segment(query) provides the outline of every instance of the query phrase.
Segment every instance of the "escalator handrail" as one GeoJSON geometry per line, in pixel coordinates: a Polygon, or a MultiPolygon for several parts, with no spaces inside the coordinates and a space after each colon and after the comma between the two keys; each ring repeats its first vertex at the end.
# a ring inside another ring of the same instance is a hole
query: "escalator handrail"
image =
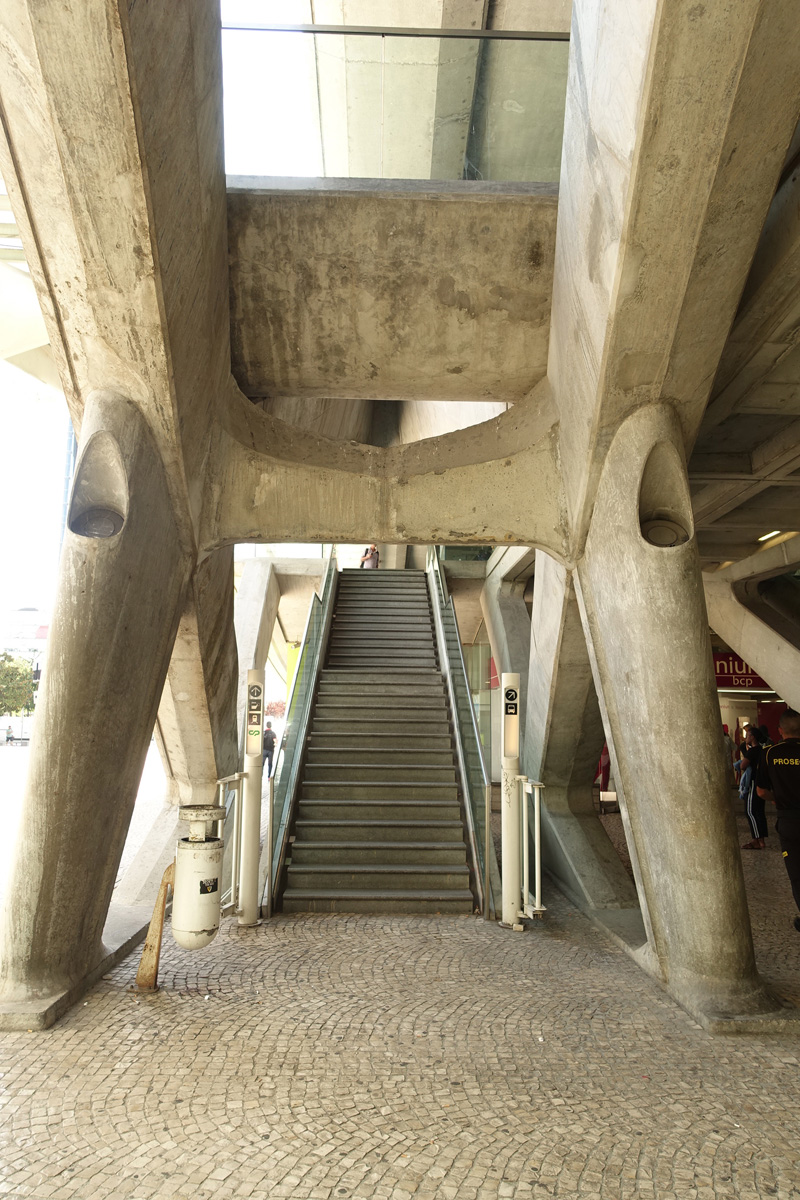
{"type": "MultiPolygon", "coordinates": [[[[467,685],[467,694],[469,695],[468,677],[464,660],[460,632],[453,599],[449,594],[439,560],[436,547],[432,547],[434,552],[431,557],[433,571],[440,579],[442,586],[442,595],[446,598],[443,607],[451,609],[457,636],[457,647],[462,672],[467,685]]],[[[469,704],[470,716],[477,748],[483,785],[489,787],[490,781],[483,754],[482,743],[472,702],[469,704]]]]}
{"type": "MultiPolygon", "coordinates": [[[[479,905],[486,919],[496,910],[493,879],[498,873],[496,863],[492,872],[492,861],[486,862],[482,872],[473,807],[474,799],[471,791],[458,717],[458,709],[447,642],[442,621],[442,610],[449,610],[452,615],[459,653],[459,663],[469,708],[485,799],[490,785],[484,761],[481,743],[470,695],[468,679],[460,643],[460,632],[451,596],[445,605],[440,598],[445,594],[436,547],[429,547],[427,566],[436,632],[453,715],[459,768],[465,804],[468,838],[479,905]]],[[[484,855],[494,857],[494,850],[489,829],[487,828],[484,855]]]]}
{"type": "MultiPolygon", "coordinates": [[[[315,593],[310,606],[298,660],[302,661],[303,652],[306,646],[315,606],[322,608],[321,633],[317,643],[315,659],[311,668],[312,676],[300,722],[294,750],[294,760],[289,768],[291,772],[283,805],[273,858],[272,886],[274,902],[277,898],[281,875],[287,852],[289,834],[296,805],[301,763],[308,732],[309,717],[312,710],[320,670],[330,630],[336,589],[334,585],[338,571],[335,545],[331,550],[323,577],[322,598],[315,593]]],[[[286,711],[290,712],[300,672],[296,671],[286,711]]],[[[282,744],[273,774],[277,775],[277,765],[285,752],[282,744]]]]}

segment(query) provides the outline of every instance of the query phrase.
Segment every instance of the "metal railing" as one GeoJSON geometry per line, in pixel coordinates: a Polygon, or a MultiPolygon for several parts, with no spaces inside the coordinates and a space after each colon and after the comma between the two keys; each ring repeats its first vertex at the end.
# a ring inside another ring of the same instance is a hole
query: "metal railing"
{"type": "Polygon", "coordinates": [[[273,834],[265,839],[262,851],[259,880],[262,898],[262,908],[271,913],[272,902],[276,899],[286,855],[300,777],[310,714],[331,622],[335,597],[338,567],[335,546],[329,557],[323,577],[321,595],[313,594],[286,712],[286,725],[273,772],[272,807],[269,816],[273,834]],[[269,878],[270,896],[264,894],[269,878]]]}
{"type": "Polygon", "coordinates": [[[446,680],[456,735],[458,764],[465,809],[468,837],[480,904],[485,920],[495,919],[501,892],[500,874],[491,831],[491,782],[485,765],[479,731],[471,697],[456,614],[439,561],[436,547],[429,547],[426,566],[442,669],[446,680]]]}
{"type": "Polygon", "coordinates": [[[217,797],[216,802],[218,806],[227,808],[227,816],[224,822],[219,822],[216,836],[224,837],[224,826],[229,819],[233,819],[232,850],[230,861],[231,879],[229,888],[224,891],[221,900],[221,910],[223,917],[238,909],[239,895],[241,828],[241,802],[242,786],[246,773],[239,772],[217,780],[217,797]],[[230,802],[226,801],[230,793],[230,802]]]}

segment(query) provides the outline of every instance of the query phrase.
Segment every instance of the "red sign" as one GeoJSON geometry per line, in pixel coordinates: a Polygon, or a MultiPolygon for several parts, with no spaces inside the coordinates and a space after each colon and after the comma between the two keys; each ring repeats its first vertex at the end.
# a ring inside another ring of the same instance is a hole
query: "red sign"
{"type": "Polygon", "coordinates": [[[736,688],[745,691],[749,689],[769,689],[769,685],[758,675],[741,659],[735,656],[734,652],[714,653],[714,663],[717,688],[736,688]]]}

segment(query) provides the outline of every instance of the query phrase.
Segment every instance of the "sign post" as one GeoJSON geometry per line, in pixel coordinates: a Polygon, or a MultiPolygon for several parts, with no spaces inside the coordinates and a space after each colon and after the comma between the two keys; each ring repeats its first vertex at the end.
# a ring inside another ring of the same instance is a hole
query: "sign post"
{"type": "Polygon", "coordinates": [[[502,733],[502,792],[501,815],[502,865],[502,916],[501,925],[508,928],[523,929],[519,922],[521,890],[520,831],[521,820],[519,776],[520,770],[519,747],[520,695],[520,675],[516,673],[503,673],[501,677],[501,689],[503,708],[502,733]]]}
{"type": "Polygon", "coordinates": [[[258,877],[259,871],[261,815],[261,799],[263,763],[264,674],[264,670],[248,670],[245,754],[245,775],[243,791],[241,851],[238,922],[242,926],[256,925],[259,921],[258,877]]]}

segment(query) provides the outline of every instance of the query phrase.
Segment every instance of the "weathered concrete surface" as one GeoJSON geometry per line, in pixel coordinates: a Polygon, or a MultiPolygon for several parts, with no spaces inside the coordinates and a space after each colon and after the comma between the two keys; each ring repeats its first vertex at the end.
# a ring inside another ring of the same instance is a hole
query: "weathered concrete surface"
{"type": "Polygon", "coordinates": [[[244,562],[235,605],[235,624],[239,671],[238,676],[237,701],[239,763],[244,762],[245,717],[247,672],[252,669],[261,670],[266,665],[281,596],[281,592],[273,564],[269,559],[255,558],[244,562]]]}
{"type": "Polygon", "coordinates": [[[201,561],[193,576],[172,653],[168,674],[158,711],[156,734],[168,783],[168,794],[173,804],[214,804],[217,779],[236,771],[238,759],[236,723],[237,687],[237,659],[233,620],[233,549],[229,546],[201,561]]]}
{"type": "MultiPolygon", "coordinates": [[[[119,449],[126,503],[122,530],[110,538],[90,538],[67,531],[48,647],[48,664],[40,690],[25,799],[5,906],[0,917],[0,1022],[4,1005],[39,1004],[76,986],[102,956],[101,936],[192,566],[171,513],[164,468],[139,408],[121,396],[107,393],[94,395],[84,415],[72,510],[80,497],[82,481],[93,468],[86,456],[99,437],[113,437],[119,449]]],[[[103,500],[108,483],[96,469],[86,483],[96,502],[103,500]]]]}
{"type": "Polygon", "coordinates": [[[592,801],[592,784],[605,736],[571,574],[543,552],[536,553],[528,678],[524,718],[523,773],[544,783],[542,815],[543,861],[547,869],[586,910],[638,909],[637,895],[617,853],[597,815],[592,801]]]}
{"type": "Polygon", "coordinates": [[[207,489],[201,542],[206,550],[230,542],[306,541],[310,531],[323,542],[451,543],[515,543],[546,548],[559,559],[565,553],[566,537],[551,406],[545,384],[528,401],[481,425],[427,441],[387,449],[330,442],[271,419],[231,386],[224,430],[220,429],[213,455],[218,468],[207,489]]]}
{"type": "MultiPolygon", "coordinates": [[[[0,100],[3,110],[0,168],[6,181],[82,452],[91,450],[90,434],[103,432],[95,467],[73,492],[73,512],[100,499],[126,517],[121,533],[97,540],[68,533],[31,756],[31,767],[8,907],[0,926],[3,1001],[40,1005],[50,996],[74,991],[102,959],[101,932],[196,553],[194,522],[200,509],[212,418],[229,374],[225,199],[222,153],[219,19],[214,4],[124,6],[91,0],[75,9],[15,0],[0,11],[0,100]]],[[[224,635],[210,654],[224,650],[224,635]]]]}
{"type": "Polygon", "coordinates": [[[561,452],[567,501],[579,548],[587,530],[603,459],[616,427],[636,408],[663,398],[676,408],[687,445],[694,441],[717,366],[798,115],[797,80],[800,58],[792,5],[755,0],[698,7],[685,3],[612,8],[596,0],[575,0],[553,294],[551,351],[548,372],[561,414],[561,452]]]}
{"type": "MultiPolygon", "coordinates": [[[[534,557],[530,549],[518,548],[498,548],[486,564],[486,578],[480,593],[480,603],[498,675],[504,672],[514,672],[520,674],[520,697],[528,697],[528,673],[531,632],[531,619],[524,600],[524,593],[534,557]]],[[[524,749],[524,720],[521,724],[521,745],[524,749]]]]}
{"type": "Polygon", "coordinates": [[[238,178],[229,180],[228,221],[230,248],[233,375],[249,398],[298,397],[515,401],[526,395],[545,374],[555,238],[556,198],[552,187],[461,184],[386,184],[343,180],[278,182],[238,178]]]}
{"type": "Polygon", "coordinates": [[[691,1011],[723,1017],[775,1008],[756,975],[739,853],[721,747],[721,733],[704,604],[678,420],[670,406],[659,406],[634,412],[616,434],[605,463],[584,556],[577,569],[582,617],[591,637],[596,684],[613,740],[615,777],[621,784],[652,932],[651,948],[670,991],[691,1011]],[[651,508],[670,512],[689,537],[671,548],[649,544],[640,529],[651,508]]]}

